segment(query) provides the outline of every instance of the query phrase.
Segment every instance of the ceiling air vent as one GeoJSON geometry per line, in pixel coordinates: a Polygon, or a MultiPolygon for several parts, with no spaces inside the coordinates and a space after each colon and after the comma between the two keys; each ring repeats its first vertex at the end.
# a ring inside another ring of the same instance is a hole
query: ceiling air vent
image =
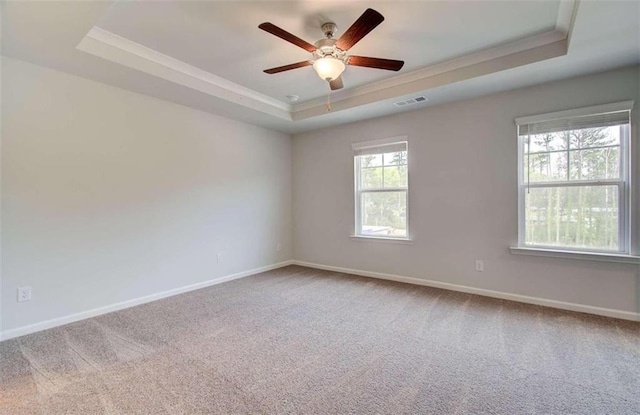
{"type": "Polygon", "coordinates": [[[406,100],[395,102],[393,104],[397,107],[404,107],[410,105],[421,103],[428,101],[428,99],[424,96],[417,96],[419,97],[414,97],[406,100]]]}

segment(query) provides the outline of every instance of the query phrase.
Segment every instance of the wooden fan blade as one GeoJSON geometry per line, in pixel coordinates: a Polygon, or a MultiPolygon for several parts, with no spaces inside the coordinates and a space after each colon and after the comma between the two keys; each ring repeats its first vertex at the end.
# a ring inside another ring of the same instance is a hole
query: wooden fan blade
{"type": "Polygon", "coordinates": [[[263,71],[268,74],[273,74],[281,72],[299,68],[309,66],[313,64],[311,61],[304,61],[300,62],[278,67],[265,70],[263,71]]]}
{"type": "Polygon", "coordinates": [[[313,53],[317,48],[313,45],[280,28],[269,22],[265,22],[257,26],[261,29],[278,37],[310,52],[313,53]]]}
{"type": "Polygon", "coordinates": [[[341,76],[331,81],[330,82],[330,89],[332,90],[336,90],[341,89],[344,87],[342,78],[341,76]]]}
{"type": "Polygon", "coordinates": [[[350,56],[347,61],[348,65],[367,67],[387,70],[398,71],[404,66],[404,61],[385,59],[368,57],[354,56],[350,56]]]}
{"type": "Polygon", "coordinates": [[[348,50],[364,37],[384,20],[384,18],[378,11],[368,8],[339,39],[336,44],[337,47],[344,51],[348,50]]]}

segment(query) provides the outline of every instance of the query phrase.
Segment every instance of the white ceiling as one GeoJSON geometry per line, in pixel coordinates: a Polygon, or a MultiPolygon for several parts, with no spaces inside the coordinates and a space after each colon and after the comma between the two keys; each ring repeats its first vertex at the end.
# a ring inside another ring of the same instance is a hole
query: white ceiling
{"type": "MultiPolygon", "coordinates": [[[[268,76],[261,70],[310,59],[311,54],[257,28],[260,23],[269,21],[312,43],[324,37],[320,29],[322,23],[332,21],[338,25],[340,35],[370,6],[385,16],[385,21],[351,50],[355,55],[405,60],[404,72],[408,72],[494,46],[555,29],[559,3],[556,1],[494,2],[406,2],[400,5],[396,2],[281,2],[269,1],[203,2],[171,2],[157,3],[151,8],[148,3],[134,2],[115,3],[97,25],[101,28],[276,99],[285,100],[288,94],[298,95],[302,101],[327,95],[327,84],[317,77],[311,67],[268,76]]],[[[355,86],[394,76],[394,72],[349,66],[343,77],[347,86],[355,86]]]]}
{"type": "Polygon", "coordinates": [[[550,1],[390,1],[382,2],[340,1],[176,1],[2,2],[2,54],[14,57],[207,111],[287,132],[295,132],[397,112],[393,102],[407,96],[426,95],[431,105],[640,62],[640,1],[592,1],[554,0],[550,1]],[[333,94],[334,110],[328,114],[324,108],[327,87],[309,67],[274,75],[263,74],[263,69],[309,59],[309,53],[256,28],[259,23],[269,21],[312,43],[323,37],[319,27],[324,21],[334,21],[339,27],[338,37],[369,6],[385,15],[385,21],[350,51],[354,54],[403,60],[407,63],[400,73],[350,66],[344,74],[345,90],[333,94]],[[84,51],[76,48],[96,26],[118,42],[115,47],[94,42],[84,51]],[[180,64],[182,79],[187,72],[194,78],[189,82],[177,81],[176,73],[168,74],[167,67],[180,64]],[[140,61],[140,56],[149,53],[161,58],[162,65],[140,61]],[[300,95],[300,102],[291,107],[285,98],[290,94],[300,95]],[[123,54],[123,41],[133,45],[133,53],[123,54]],[[571,14],[575,10],[574,26],[570,26],[571,14]]]}

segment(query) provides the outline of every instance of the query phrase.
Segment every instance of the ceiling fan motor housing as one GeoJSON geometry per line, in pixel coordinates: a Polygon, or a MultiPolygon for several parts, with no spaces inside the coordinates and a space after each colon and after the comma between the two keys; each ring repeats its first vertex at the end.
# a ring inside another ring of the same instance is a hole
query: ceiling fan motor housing
{"type": "Polygon", "coordinates": [[[337,59],[344,60],[346,53],[335,46],[337,41],[335,39],[328,38],[317,41],[314,45],[318,48],[313,53],[314,57],[317,59],[329,56],[337,59]]]}

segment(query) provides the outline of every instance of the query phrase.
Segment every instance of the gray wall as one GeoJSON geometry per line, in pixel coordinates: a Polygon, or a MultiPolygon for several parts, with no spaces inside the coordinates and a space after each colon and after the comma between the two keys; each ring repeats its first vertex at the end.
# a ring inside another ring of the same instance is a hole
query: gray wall
{"type": "Polygon", "coordinates": [[[291,196],[292,186],[291,137],[27,63],[3,57],[2,158],[2,279],[4,331],[136,298],[291,259],[291,196]],[[15,294],[18,286],[32,286],[33,301],[17,304],[15,294]],[[216,263],[215,253],[223,253],[223,263],[216,263]],[[283,245],[279,253],[276,248],[278,241],[283,245]]]}
{"type": "MultiPolygon", "coordinates": [[[[1,54],[0,50],[0,334],[3,330],[3,292],[2,287],[3,283],[2,272],[2,255],[1,236],[2,232],[1,197],[2,180],[1,175],[2,143],[2,90],[3,70],[2,70],[4,58],[1,54]]],[[[0,5],[0,22],[2,22],[2,17],[3,7],[4,6],[0,5]]],[[[0,48],[2,44],[2,31],[0,28],[0,48]]]]}
{"type": "MultiPolygon", "coordinates": [[[[507,249],[516,242],[516,146],[514,117],[630,99],[640,100],[639,68],[632,68],[554,83],[298,135],[291,144],[291,137],[16,60],[2,58],[2,141],[1,168],[2,252],[0,305],[2,330],[9,330],[291,259],[439,281],[625,311],[639,311],[638,267],[586,261],[514,256],[507,249]],[[410,150],[410,223],[413,245],[353,241],[353,167],[350,143],[408,134],[410,150]],[[25,285],[33,287],[33,301],[16,303],[16,288],[25,285]],[[474,259],[485,259],[485,272],[474,272],[474,259]],[[223,253],[223,263],[215,263],[216,252],[223,253]]],[[[633,112],[636,141],[638,111],[633,112]]]]}
{"type": "MultiPolygon", "coordinates": [[[[516,256],[509,253],[508,247],[517,243],[517,162],[516,117],[633,99],[638,107],[639,69],[635,67],[518,90],[317,131],[294,136],[294,256],[297,260],[326,265],[419,278],[554,300],[634,312],[640,310],[637,295],[637,266],[579,260],[516,256]],[[414,243],[410,245],[352,240],[354,209],[352,143],[408,134],[409,148],[409,221],[414,243]],[[475,259],[485,260],[485,272],[475,272],[475,259]]],[[[637,141],[637,108],[632,114],[635,145],[637,141]]],[[[638,195],[636,191],[634,198],[637,219],[638,195]]],[[[634,155],[639,161],[637,144],[634,155]]]]}

